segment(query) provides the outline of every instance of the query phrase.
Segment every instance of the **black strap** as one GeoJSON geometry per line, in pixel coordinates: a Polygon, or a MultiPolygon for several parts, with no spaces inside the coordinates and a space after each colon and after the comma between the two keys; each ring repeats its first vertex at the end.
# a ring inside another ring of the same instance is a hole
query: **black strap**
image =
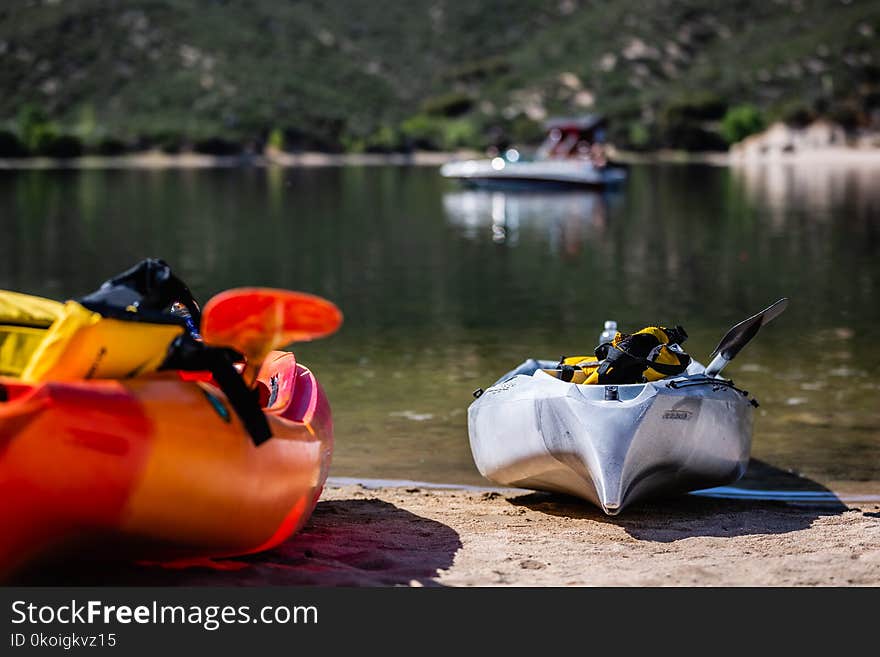
{"type": "Polygon", "coordinates": [[[577,368],[570,365],[562,364],[559,366],[560,372],[558,378],[565,382],[571,382],[574,376],[574,374],[577,368]]]}
{"type": "Polygon", "coordinates": [[[679,357],[680,364],[665,364],[650,360],[646,361],[650,368],[667,376],[679,374],[687,369],[691,360],[690,356],[686,354],[675,354],[679,357]]]}
{"type": "Polygon", "coordinates": [[[631,376],[637,369],[640,377],[646,368],[650,368],[666,376],[670,376],[679,374],[686,370],[691,360],[689,355],[683,353],[677,354],[680,364],[663,364],[650,359],[638,356],[612,345],[608,345],[605,359],[598,369],[599,383],[616,383],[625,372],[631,376]],[[613,376],[611,370],[617,370],[613,376]]]}
{"type": "Polygon", "coordinates": [[[605,357],[597,369],[598,382],[604,384],[617,384],[634,383],[644,380],[643,373],[645,369],[645,359],[634,356],[623,350],[608,344],[605,350],[605,357]]]}
{"type": "Polygon", "coordinates": [[[682,345],[686,342],[688,335],[685,329],[680,324],[672,328],[668,328],[660,327],[663,332],[667,335],[669,344],[675,344],[682,345]]]}
{"type": "Polygon", "coordinates": [[[201,316],[200,309],[187,285],[173,274],[169,265],[161,259],[149,258],[103,283],[99,289],[76,300],[83,306],[106,317],[128,321],[181,325],[187,330],[172,342],[159,370],[209,371],[257,446],[271,438],[271,429],[259,401],[257,390],[250,389],[234,366],[235,362],[244,360],[240,353],[230,349],[209,346],[192,336],[199,331],[201,316]],[[190,320],[167,311],[174,302],[184,304],[191,315],[190,320]]]}
{"type": "Polygon", "coordinates": [[[218,358],[209,368],[215,380],[248,432],[257,447],[272,437],[271,429],[266,416],[259,402],[259,397],[257,391],[248,387],[231,360],[218,358]]]}
{"type": "Polygon", "coordinates": [[[271,429],[259,401],[258,392],[248,387],[233,363],[242,360],[242,356],[234,350],[220,347],[213,347],[196,340],[187,334],[183,334],[174,341],[165,360],[158,369],[163,370],[209,371],[253,440],[257,447],[272,437],[271,429]]]}

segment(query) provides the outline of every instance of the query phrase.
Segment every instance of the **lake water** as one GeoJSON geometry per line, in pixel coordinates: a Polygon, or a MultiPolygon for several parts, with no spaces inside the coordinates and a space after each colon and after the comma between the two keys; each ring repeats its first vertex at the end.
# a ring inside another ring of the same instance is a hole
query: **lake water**
{"type": "Polygon", "coordinates": [[[880,257],[880,169],[767,168],[741,170],[702,166],[633,166],[628,183],[614,194],[579,191],[508,193],[468,191],[442,179],[435,168],[382,167],[0,172],[0,287],[60,298],[80,295],[145,256],[164,257],[202,300],[227,287],[264,284],[313,292],[334,300],[345,312],[344,329],[329,339],[295,347],[299,360],[317,372],[333,405],[337,440],[332,474],[480,484],[467,443],[466,411],[474,388],[485,387],[528,356],[552,358],[591,352],[605,319],[616,319],[624,331],[655,323],[683,325],[691,335],[685,349],[703,361],[729,326],[787,295],[790,309],[750,344],[724,373],[759,398],[752,454],[777,468],[796,472],[835,489],[880,493],[880,257]]]}

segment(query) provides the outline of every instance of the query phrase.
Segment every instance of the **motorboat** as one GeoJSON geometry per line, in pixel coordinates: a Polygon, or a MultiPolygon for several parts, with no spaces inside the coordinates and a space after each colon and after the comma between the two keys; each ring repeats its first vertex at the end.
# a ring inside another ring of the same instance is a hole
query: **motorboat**
{"type": "Polygon", "coordinates": [[[440,172],[444,177],[461,181],[469,185],[499,187],[547,186],[568,187],[574,186],[603,187],[621,184],[626,178],[626,168],[609,161],[606,151],[605,138],[606,119],[601,116],[589,115],[582,117],[552,119],[545,124],[547,132],[546,138],[531,159],[524,157],[519,150],[512,148],[492,158],[455,161],[442,165],[440,172]]]}

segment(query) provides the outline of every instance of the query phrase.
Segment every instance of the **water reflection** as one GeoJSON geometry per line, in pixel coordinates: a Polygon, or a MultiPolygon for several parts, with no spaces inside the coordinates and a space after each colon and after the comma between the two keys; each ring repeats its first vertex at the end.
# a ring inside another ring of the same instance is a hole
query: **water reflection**
{"type": "Polygon", "coordinates": [[[730,376],[760,399],[752,454],[781,468],[799,471],[822,483],[860,480],[873,491],[880,485],[880,385],[874,377],[880,369],[880,182],[874,169],[730,169],[700,166],[633,166],[627,184],[614,197],[587,191],[504,192],[460,190],[428,168],[255,169],[206,171],[0,171],[0,286],[60,298],[79,295],[144,256],[165,256],[203,301],[220,289],[243,284],[298,288],[334,299],[345,311],[344,329],[330,339],[296,346],[299,358],[315,368],[333,404],[338,437],[333,474],[480,483],[467,443],[466,411],[472,389],[486,385],[529,355],[554,357],[591,349],[604,319],[615,318],[625,330],[654,322],[682,323],[689,331],[688,352],[704,360],[728,327],[783,295],[793,299],[788,311],[730,366],[730,376]]]}
{"type": "Polygon", "coordinates": [[[741,184],[749,200],[771,211],[774,227],[779,227],[793,211],[805,213],[820,220],[827,220],[844,208],[848,219],[861,223],[867,219],[880,220],[880,205],[877,191],[880,187],[880,162],[863,164],[858,166],[818,162],[800,163],[750,163],[737,166],[731,170],[735,180],[741,184]]]}
{"type": "Polygon", "coordinates": [[[520,242],[522,232],[530,232],[544,236],[552,252],[569,257],[579,255],[583,250],[585,243],[605,232],[608,222],[608,200],[605,195],[592,191],[512,191],[461,190],[444,193],[443,208],[449,223],[460,228],[466,238],[476,240],[490,234],[492,242],[514,246],[520,242]]]}

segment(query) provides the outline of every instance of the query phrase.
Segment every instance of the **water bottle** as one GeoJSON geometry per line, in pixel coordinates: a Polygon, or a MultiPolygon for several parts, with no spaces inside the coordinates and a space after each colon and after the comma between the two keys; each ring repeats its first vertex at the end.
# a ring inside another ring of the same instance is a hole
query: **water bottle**
{"type": "Polygon", "coordinates": [[[604,324],[604,329],[600,335],[599,340],[599,344],[602,344],[612,342],[617,333],[617,322],[613,320],[607,320],[604,324]]]}
{"type": "Polygon", "coordinates": [[[171,313],[183,319],[190,334],[194,339],[198,340],[202,339],[197,328],[190,312],[184,304],[176,302],[171,305],[171,313]]]}

